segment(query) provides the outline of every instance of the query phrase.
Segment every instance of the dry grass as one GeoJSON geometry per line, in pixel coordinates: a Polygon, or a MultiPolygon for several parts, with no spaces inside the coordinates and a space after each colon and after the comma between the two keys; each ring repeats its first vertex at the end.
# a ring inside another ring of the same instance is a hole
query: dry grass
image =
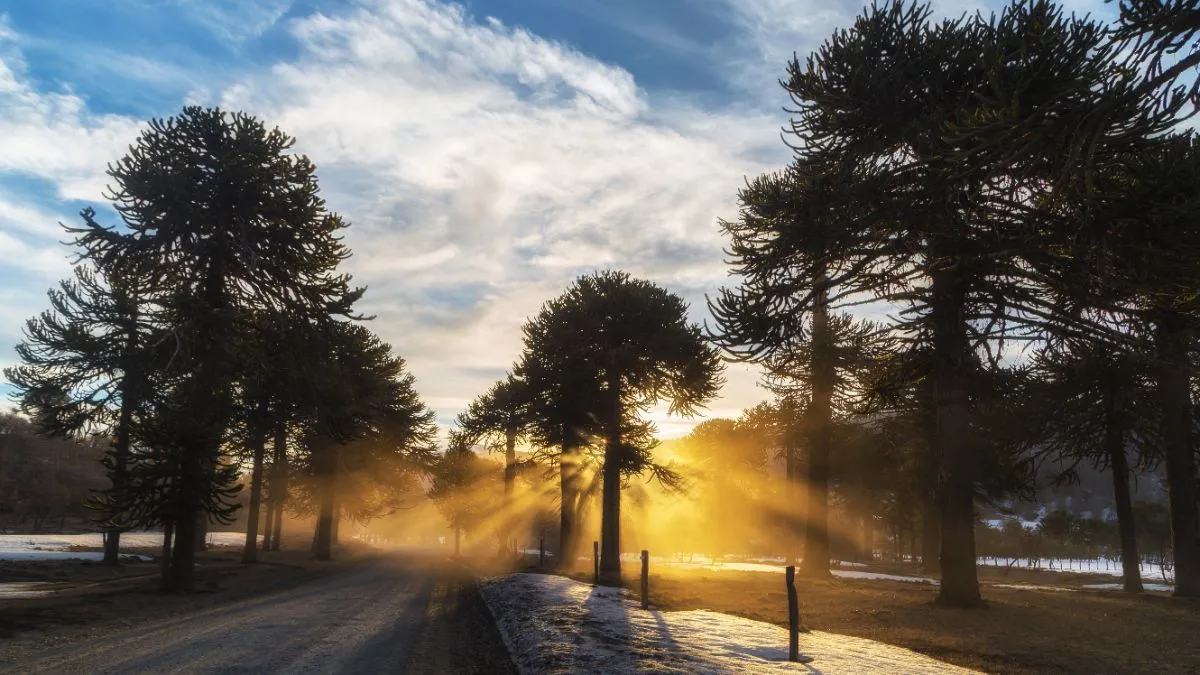
{"type": "MultiPolygon", "coordinates": [[[[890,581],[835,579],[797,581],[803,625],[811,629],[858,636],[904,647],[962,666],[997,673],[1200,673],[1200,602],[1155,595],[1128,598],[1119,593],[1032,591],[985,587],[986,609],[958,610],[932,606],[937,587],[926,584],[890,581]]],[[[659,568],[650,578],[652,602],[665,610],[708,609],[783,625],[787,623],[785,582],[782,574],[734,572],[698,572],[659,568]]],[[[1090,582],[1075,575],[1015,571],[1011,576],[991,569],[983,574],[985,580],[1053,585],[1090,582]]],[[[912,570],[894,568],[887,571],[914,574],[912,570]]]]}

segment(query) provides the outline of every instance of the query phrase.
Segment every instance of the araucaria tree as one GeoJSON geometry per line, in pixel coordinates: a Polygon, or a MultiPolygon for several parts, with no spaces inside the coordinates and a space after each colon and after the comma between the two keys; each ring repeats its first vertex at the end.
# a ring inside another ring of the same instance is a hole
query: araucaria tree
{"type": "MultiPolygon", "coordinates": [[[[532,429],[530,392],[526,382],[509,374],[486,393],[474,400],[457,419],[463,441],[469,445],[479,443],[491,450],[502,450],[505,456],[504,473],[504,508],[508,510],[506,515],[511,516],[514,489],[518,470],[516,448],[518,443],[528,436],[532,429]]],[[[516,543],[510,537],[505,546],[516,543]]]]}
{"type": "Polygon", "coordinates": [[[172,393],[171,434],[178,446],[173,479],[177,487],[171,515],[177,534],[170,565],[170,580],[176,589],[190,589],[194,582],[194,533],[201,518],[226,509],[214,484],[225,476],[220,450],[233,400],[243,322],[252,309],[272,310],[323,322],[329,315],[346,314],[361,292],[350,287],[348,276],[336,273],[337,265],[349,255],[338,235],[345,223],[326,209],[319,195],[313,165],[306,157],[288,152],[294,141],[278,129],[269,129],[250,115],[187,106],[177,117],[152,121],[124,158],[109,167],[111,198],[122,225],[107,228],[86,212],[84,226],[73,230],[85,256],[107,273],[138,278],[160,294],[160,321],[176,349],[169,368],[180,378],[172,393]]]}
{"type": "Polygon", "coordinates": [[[717,351],[705,341],[698,326],[687,321],[687,305],[680,297],[646,281],[635,279],[623,272],[607,271],[581,277],[561,296],[549,303],[538,319],[543,329],[527,331],[529,352],[553,355],[570,364],[575,377],[591,384],[598,397],[591,401],[591,413],[597,420],[605,441],[603,469],[600,574],[603,583],[620,584],[620,486],[625,475],[642,472],[651,462],[644,444],[630,442],[627,431],[638,426],[633,416],[665,399],[672,414],[689,414],[715,395],[721,383],[721,367],[717,351]]]}
{"type": "Polygon", "coordinates": [[[82,264],[74,268],[74,279],[64,281],[49,293],[51,309],[27,321],[24,340],[16,347],[22,364],[4,371],[5,377],[14,384],[21,409],[32,418],[42,433],[53,436],[75,436],[83,433],[104,434],[112,439],[105,461],[112,486],[96,502],[105,531],[103,564],[118,565],[120,533],[126,523],[121,498],[127,487],[131,448],[137,437],[137,421],[143,417],[153,390],[150,379],[155,371],[155,342],[153,317],[148,316],[149,292],[136,279],[117,276],[101,277],[90,265],[82,264]]]}
{"type": "Polygon", "coordinates": [[[740,325],[733,338],[748,345],[785,340],[801,328],[801,317],[865,301],[879,301],[899,310],[893,329],[902,350],[928,349],[932,407],[931,452],[938,462],[942,516],[940,603],[959,606],[980,604],[974,542],[975,502],[985,462],[982,443],[973,438],[972,405],[980,362],[996,361],[997,349],[1012,340],[1033,338],[1049,325],[1060,327],[1073,319],[1042,290],[1056,267],[1051,258],[1072,235],[1065,222],[1030,216],[1042,202],[1028,199],[1041,184],[1000,158],[977,158],[964,171],[962,149],[952,123],[986,113],[979,103],[995,78],[1040,74],[1046,97],[1089,85],[1078,78],[1118,72],[1093,63],[1094,54],[1105,38],[1103,28],[1088,19],[1066,18],[1049,2],[1017,3],[993,18],[964,18],[933,24],[929,6],[898,2],[868,8],[852,27],[834,34],[804,62],[792,61],[784,84],[794,104],[792,127],[796,159],[778,187],[754,184],[743,195],[745,209],[770,199],[775,217],[750,219],[735,237],[734,262],[744,286],[723,294],[716,307],[740,325]],[[1019,59],[1012,57],[1013,44],[1024,45],[1019,59]]]}

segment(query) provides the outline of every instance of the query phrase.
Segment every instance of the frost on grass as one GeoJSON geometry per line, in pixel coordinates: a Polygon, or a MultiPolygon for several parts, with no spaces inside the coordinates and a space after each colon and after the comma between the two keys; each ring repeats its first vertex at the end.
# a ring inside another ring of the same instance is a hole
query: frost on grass
{"type": "Polygon", "coordinates": [[[787,663],[788,630],[774,625],[708,611],[667,612],[641,610],[637,602],[618,589],[595,587],[562,577],[536,574],[515,574],[483,581],[480,588],[520,671],[526,675],[558,673],[680,673],[703,674],[728,673],[973,673],[902,648],[865,639],[819,632],[803,633],[801,637],[801,652],[816,659],[808,665],[787,663]]]}
{"type": "MultiPolygon", "coordinates": [[[[14,561],[45,560],[102,560],[102,552],[73,550],[81,548],[101,549],[103,545],[103,535],[98,533],[67,535],[0,535],[0,560],[14,561]]],[[[121,549],[136,548],[158,548],[162,542],[162,534],[155,532],[128,532],[121,535],[121,549]]],[[[215,546],[243,546],[245,539],[245,534],[233,532],[215,532],[209,534],[209,544],[215,546]]],[[[152,560],[145,556],[132,556],[142,560],[152,560]]]]}

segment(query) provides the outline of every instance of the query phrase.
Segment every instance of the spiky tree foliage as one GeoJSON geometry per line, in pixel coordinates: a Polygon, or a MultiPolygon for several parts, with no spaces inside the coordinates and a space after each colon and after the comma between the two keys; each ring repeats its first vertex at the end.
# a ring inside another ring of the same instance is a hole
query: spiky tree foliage
{"type": "MultiPolygon", "coordinates": [[[[1035,205],[1025,203],[1030,188],[1010,164],[995,159],[962,167],[961,146],[948,123],[978,112],[978,98],[1007,61],[992,58],[1022,30],[1049,37],[1087,30],[1088,21],[1063,18],[1046,5],[1026,17],[1023,5],[1011,7],[990,23],[965,18],[932,24],[928,5],[892,3],[867,9],[851,28],[834,34],[804,63],[792,62],[785,85],[795,104],[791,132],[797,138],[796,161],[787,174],[761,177],[743,192],[743,217],[731,235],[735,272],[744,278],[742,289],[723,293],[716,307],[738,342],[769,347],[796,332],[805,313],[866,300],[883,301],[901,309],[897,324],[903,348],[921,345],[930,349],[935,423],[934,452],[945,480],[940,602],[962,606],[980,604],[974,549],[974,497],[983,466],[970,437],[970,383],[978,357],[992,357],[1005,340],[1033,338],[1048,325],[1071,320],[1041,289],[1053,243],[1069,239],[1069,233],[1029,214],[1035,205]]],[[[1016,65],[1030,68],[1064,58],[1062,44],[1049,39],[1028,45],[1016,65]]],[[[1062,79],[1060,87],[1074,86],[1074,80],[1062,79]]]]}
{"type": "Polygon", "coordinates": [[[316,396],[304,440],[308,452],[307,463],[319,505],[315,553],[319,559],[331,559],[334,523],[344,491],[339,483],[345,475],[354,475],[360,479],[388,481],[395,478],[395,473],[427,470],[434,460],[434,413],[424,405],[415,389],[415,378],[407,369],[403,359],[393,354],[390,347],[362,325],[345,322],[328,323],[320,358],[310,366],[315,370],[316,396]]]}
{"type": "MultiPolygon", "coordinates": [[[[1151,336],[1154,358],[1149,361],[1157,385],[1157,403],[1161,409],[1159,437],[1167,477],[1176,563],[1176,595],[1200,596],[1200,519],[1196,508],[1200,487],[1197,477],[1195,418],[1190,393],[1195,374],[1192,357],[1197,348],[1197,330],[1200,326],[1200,235],[1194,225],[1200,212],[1200,141],[1191,133],[1149,141],[1140,151],[1125,153],[1122,166],[1096,176],[1101,196],[1096,202],[1092,216],[1084,222],[1081,235],[1088,243],[1072,251],[1090,273],[1088,282],[1063,290],[1082,298],[1085,305],[1132,325],[1135,334],[1151,336]]],[[[1125,340],[1112,339],[1119,349],[1125,340]]]]}
{"type": "MultiPolygon", "coordinates": [[[[830,547],[828,511],[831,462],[839,439],[839,424],[844,423],[858,397],[863,371],[890,345],[879,324],[857,320],[847,313],[830,315],[825,307],[818,305],[814,310],[809,324],[800,326],[800,331],[763,354],[761,361],[766,370],[766,387],[782,399],[797,402],[803,410],[798,429],[807,450],[805,485],[806,494],[804,555],[801,570],[807,577],[829,577],[830,547]]],[[[727,348],[735,354],[744,354],[743,347],[732,343],[727,348]]]]}
{"type": "Polygon", "coordinates": [[[1159,424],[1151,371],[1146,368],[1147,355],[1079,339],[1048,346],[1034,357],[1033,370],[1037,383],[1031,390],[1032,410],[1041,413],[1037,434],[1044,457],[1056,463],[1055,472],[1057,481],[1069,481],[1080,463],[1086,462],[1112,475],[1121,551],[1125,592],[1136,593],[1143,591],[1130,488],[1131,465],[1144,467],[1152,463],[1159,424]]]}
{"type": "Polygon", "coordinates": [[[600,383],[591,375],[589,365],[579,354],[549,339],[559,329],[564,310],[562,297],[545,302],[538,314],[523,325],[524,349],[513,374],[525,383],[529,398],[526,410],[530,427],[530,436],[536,446],[550,449],[548,458],[551,466],[557,465],[560,489],[558,564],[570,567],[576,558],[581,519],[580,510],[584,487],[584,470],[589,461],[584,452],[593,438],[601,433],[601,426],[594,414],[594,403],[600,396],[600,383]]]}
{"type": "Polygon", "coordinates": [[[530,402],[530,392],[524,380],[516,378],[510,373],[487,392],[471,402],[466,410],[455,420],[469,444],[480,443],[490,450],[503,450],[505,458],[504,481],[504,505],[511,508],[518,467],[516,449],[518,443],[526,439],[531,430],[530,402]]]}
{"type": "Polygon", "coordinates": [[[177,540],[171,563],[171,577],[176,588],[190,589],[194,581],[194,535],[199,517],[224,508],[208,499],[222,475],[219,449],[231,407],[243,318],[250,307],[288,312],[314,319],[332,314],[347,314],[361,292],[350,289],[348,276],[337,274],[336,267],[349,254],[337,235],[346,224],[326,209],[318,193],[313,164],[304,157],[288,152],[294,141],[278,129],[269,130],[251,115],[188,106],[175,118],[153,120],[124,157],[108,169],[114,183],[108,195],[120,217],[121,227],[104,227],[88,212],[83,226],[73,230],[85,256],[103,270],[135,277],[161,292],[161,321],[176,339],[179,350],[170,367],[180,376],[174,408],[189,413],[173,417],[179,447],[177,540]]]}
{"type": "Polygon", "coordinates": [[[21,410],[32,418],[43,433],[53,436],[75,436],[83,433],[102,434],[113,439],[105,460],[112,488],[96,499],[99,517],[106,530],[104,564],[119,564],[119,537],[124,525],[123,506],[116,496],[124,493],[131,448],[138,437],[137,422],[144,416],[153,391],[152,382],[155,366],[164,363],[162,344],[157,338],[146,285],[133,278],[114,275],[104,279],[88,263],[75,266],[74,277],[49,292],[50,309],[26,322],[24,338],[16,349],[21,365],[5,370],[5,376],[14,385],[21,410]]]}
{"type": "Polygon", "coordinates": [[[600,569],[605,582],[620,583],[620,493],[623,476],[642,472],[648,465],[649,453],[623,436],[634,411],[643,411],[662,400],[668,401],[671,413],[689,414],[718,392],[721,366],[716,351],[704,341],[698,326],[688,323],[686,302],[674,294],[622,272],[607,271],[581,277],[564,294],[544,308],[545,330],[536,333],[540,339],[527,345],[532,354],[560,355],[586,385],[585,391],[598,391],[598,398],[591,400],[590,412],[600,424],[605,438],[600,569]]]}
{"type": "Polygon", "coordinates": [[[461,553],[461,536],[465,531],[468,535],[477,530],[500,505],[501,500],[496,493],[501,473],[496,465],[478,456],[471,450],[468,438],[456,432],[451,435],[449,447],[441,455],[432,466],[429,496],[433,500],[454,533],[454,556],[461,553]]]}

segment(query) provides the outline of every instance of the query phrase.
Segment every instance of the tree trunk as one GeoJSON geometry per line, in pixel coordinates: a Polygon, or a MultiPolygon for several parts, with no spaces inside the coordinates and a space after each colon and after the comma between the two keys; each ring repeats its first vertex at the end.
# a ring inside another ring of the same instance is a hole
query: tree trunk
{"type": "Polygon", "coordinates": [[[942,488],[941,584],[937,604],[959,607],[973,607],[982,604],[976,566],[974,501],[978,462],[970,434],[968,388],[970,350],[966,332],[965,299],[965,283],[961,270],[962,263],[952,255],[941,255],[934,250],[934,264],[941,266],[931,274],[932,307],[931,315],[934,353],[933,394],[935,417],[934,455],[941,459],[945,479],[942,488]]]}
{"type": "Polygon", "coordinates": [[[459,527],[454,527],[454,556],[459,557],[461,553],[461,537],[462,529],[459,527]]]}
{"type": "Polygon", "coordinates": [[[168,520],[164,525],[163,542],[162,540],[160,563],[160,590],[169,590],[171,585],[170,582],[170,572],[172,552],[173,524],[168,520]]]}
{"type": "Polygon", "coordinates": [[[510,523],[503,535],[505,539],[503,546],[505,550],[509,549],[515,540],[515,535],[513,531],[512,522],[514,511],[513,497],[517,470],[517,464],[515,448],[517,437],[516,430],[510,428],[506,433],[504,481],[504,508],[505,518],[510,523]]]}
{"type": "Polygon", "coordinates": [[[1120,540],[1124,591],[1128,593],[1140,593],[1144,591],[1140,574],[1140,562],[1137,551],[1135,527],[1131,496],[1129,485],[1129,469],[1124,444],[1124,436],[1115,419],[1111,394],[1107,397],[1110,401],[1105,438],[1105,444],[1114,485],[1114,498],[1117,515],[1120,540]]]}
{"type": "Polygon", "coordinates": [[[318,521],[316,530],[315,557],[319,560],[332,560],[332,546],[333,524],[336,506],[335,489],[336,458],[334,454],[335,450],[332,446],[322,449],[322,468],[321,491],[318,521]]]}
{"type": "MultiPolygon", "coordinates": [[[[831,404],[836,371],[825,291],[820,291],[820,298],[813,312],[812,335],[812,398],[807,416],[810,434],[807,486],[808,508],[805,536],[804,555],[800,572],[807,577],[829,577],[830,547],[828,506],[831,442],[831,404]]],[[[827,281],[822,273],[814,283],[822,287],[827,281]]]]}
{"type": "Polygon", "coordinates": [[[573,569],[576,550],[576,505],[577,500],[576,477],[578,473],[580,457],[578,449],[570,448],[564,442],[560,457],[560,488],[561,494],[560,517],[559,564],[563,570],[573,569]]]}
{"type": "MultiPolygon", "coordinates": [[[[785,558],[789,565],[797,563],[803,535],[803,509],[799,485],[799,479],[800,473],[797,458],[799,450],[795,441],[794,421],[790,417],[786,422],[789,430],[785,443],[786,482],[784,488],[784,513],[791,512],[791,516],[785,520],[787,527],[785,535],[785,543],[787,550],[785,558]]],[[[789,415],[793,414],[788,407],[789,415]]]]}
{"type": "Polygon", "coordinates": [[[342,521],[342,516],[341,509],[337,506],[335,501],[335,505],[331,525],[331,542],[334,547],[340,544],[340,525],[342,521]]]}
{"type": "Polygon", "coordinates": [[[191,514],[184,511],[179,518],[174,530],[174,542],[171,558],[169,578],[169,585],[172,591],[190,591],[194,589],[195,581],[195,540],[198,518],[191,514]]]}
{"type": "Polygon", "coordinates": [[[256,430],[252,441],[253,447],[253,459],[250,495],[247,518],[247,530],[242,559],[242,563],[253,563],[257,561],[259,522],[261,503],[266,434],[256,430]]]}
{"type": "Polygon", "coordinates": [[[194,533],[195,547],[195,551],[208,551],[208,546],[207,538],[209,521],[207,513],[201,512],[197,517],[194,533]]]}
{"type": "Polygon", "coordinates": [[[283,510],[285,503],[284,499],[281,497],[275,509],[274,516],[274,521],[272,529],[272,539],[270,545],[270,551],[280,551],[283,516],[283,510]]]}
{"type": "Polygon", "coordinates": [[[1159,361],[1158,386],[1162,409],[1162,439],[1165,461],[1175,567],[1175,596],[1200,597],[1200,525],[1197,512],[1198,502],[1195,450],[1191,426],[1192,420],[1188,355],[1191,337],[1181,318],[1175,313],[1165,313],[1158,323],[1156,333],[1159,361]]]}
{"type": "MultiPolygon", "coordinates": [[[[273,504],[274,520],[271,530],[271,538],[269,545],[269,550],[278,551],[280,547],[283,511],[286,505],[288,484],[287,431],[287,422],[282,419],[276,422],[273,453],[271,489],[271,497],[273,504]]],[[[264,546],[268,545],[265,541],[264,546]]]]}
{"type": "Polygon", "coordinates": [[[607,378],[608,413],[607,436],[603,470],[601,540],[599,583],[619,587],[621,583],[620,542],[620,517],[621,477],[620,473],[622,412],[620,397],[620,373],[610,366],[607,378]]]}
{"type": "Polygon", "coordinates": [[[930,488],[922,492],[921,509],[921,531],[922,535],[921,546],[922,570],[927,573],[933,574],[940,573],[941,535],[940,509],[934,488],[930,485],[930,488]]]}
{"type": "Polygon", "coordinates": [[[262,537],[260,546],[260,550],[267,551],[272,537],[272,530],[274,523],[274,500],[269,496],[265,499],[266,507],[266,512],[263,520],[262,537]]]}
{"type": "Polygon", "coordinates": [[[875,547],[874,534],[874,520],[873,515],[870,511],[866,511],[861,514],[861,544],[860,551],[862,562],[870,562],[874,560],[874,551],[875,547]]]}

